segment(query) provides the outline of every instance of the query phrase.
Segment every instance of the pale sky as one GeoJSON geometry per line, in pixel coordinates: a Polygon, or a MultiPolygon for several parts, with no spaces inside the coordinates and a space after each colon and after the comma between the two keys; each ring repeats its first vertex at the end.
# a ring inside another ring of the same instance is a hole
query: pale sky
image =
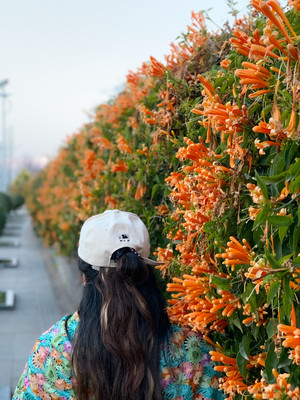
{"type": "MultiPolygon", "coordinates": [[[[13,139],[13,153],[15,160],[24,156],[54,156],[68,134],[76,133],[83,124],[89,120],[87,113],[92,113],[94,107],[108,100],[118,92],[129,69],[134,70],[152,55],[160,61],[164,61],[164,54],[169,53],[169,45],[181,33],[186,31],[186,25],[191,23],[190,12],[211,8],[210,17],[221,26],[230,17],[227,13],[226,1],[218,0],[154,0],[150,1],[132,0],[109,0],[0,0],[0,80],[9,79],[7,91],[10,95],[7,105],[7,131],[13,139]]],[[[238,0],[236,8],[244,13],[249,0],[238,0]]],[[[2,136],[2,123],[1,106],[0,111],[0,132],[2,136]]]]}

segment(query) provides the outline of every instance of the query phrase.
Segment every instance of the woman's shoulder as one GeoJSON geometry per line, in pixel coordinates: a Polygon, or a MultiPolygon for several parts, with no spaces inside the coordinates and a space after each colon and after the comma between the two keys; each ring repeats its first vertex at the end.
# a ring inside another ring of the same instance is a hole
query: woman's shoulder
{"type": "Polygon", "coordinates": [[[64,316],[58,321],[54,324],[48,329],[40,335],[35,345],[35,347],[38,343],[42,343],[43,345],[50,344],[55,346],[61,340],[65,340],[69,339],[70,341],[73,339],[77,325],[79,320],[78,313],[74,312],[76,313],[64,316]]]}
{"type": "Polygon", "coordinates": [[[72,341],[78,321],[78,315],[75,313],[72,315],[65,316],[41,335],[36,342],[26,364],[25,368],[17,386],[13,399],[16,400],[28,398],[46,399],[57,398],[61,398],[62,392],[67,399],[72,398],[72,376],[71,361],[72,341]]]}
{"type": "Polygon", "coordinates": [[[56,366],[62,364],[66,365],[70,361],[71,355],[71,341],[68,334],[68,321],[74,316],[68,315],[70,316],[65,316],[43,333],[40,336],[34,345],[32,353],[28,361],[28,366],[32,372],[36,374],[48,371],[51,364],[56,366]]]}

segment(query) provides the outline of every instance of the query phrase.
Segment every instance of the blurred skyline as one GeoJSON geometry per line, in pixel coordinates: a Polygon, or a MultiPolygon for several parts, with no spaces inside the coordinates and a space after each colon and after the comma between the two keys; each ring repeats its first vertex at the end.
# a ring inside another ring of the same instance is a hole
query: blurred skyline
{"type": "MultiPolygon", "coordinates": [[[[222,26],[228,19],[232,21],[226,2],[221,0],[212,0],[208,3],[203,1],[189,0],[185,2],[174,0],[143,2],[136,0],[105,2],[101,0],[53,0],[49,2],[37,0],[14,0],[8,1],[0,0],[0,80],[9,79],[6,91],[9,95],[6,104],[6,124],[10,142],[14,168],[24,159],[46,159],[55,155],[67,136],[78,131],[83,124],[89,121],[95,107],[109,100],[120,91],[125,80],[128,70],[135,70],[152,55],[163,63],[165,54],[169,53],[169,45],[182,33],[186,32],[186,27],[191,21],[191,11],[199,11],[210,7],[209,16],[217,25],[222,26]]],[[[237,0],[236,9],[241,11],[240,16],[245,13],[249,0],[237,0]]],[[[216,26],[208,22],[208,30],[217,30],[216,26]]],[[[1,126],[2,128],[2,114],[0,113],[1,126]]]]}

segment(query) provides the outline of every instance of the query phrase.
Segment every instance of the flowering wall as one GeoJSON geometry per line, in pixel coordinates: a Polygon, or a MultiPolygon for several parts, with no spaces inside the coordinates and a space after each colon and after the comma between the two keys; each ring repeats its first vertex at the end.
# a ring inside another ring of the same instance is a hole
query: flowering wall
{"type": "Polygon", "coordinates": [[[152,58],[135,72],[128,72],[126,88],[111,103],[99,106],[93,121],[71,137],[56,157],[32,183],[32,195],[27,200],[36,225],[47,243],[67,254],[75,252],[81,223],[90,215],[112,208],[130,210],[138,214],[149,227],[153,249],[164,265],[159,268],[167,283],[170,319],[201,332],[214,349],[211,353],[217,366],[209,384],[222,389],[228,399],[255,398],[300,399],[300,244],[300,130],[299,117],[300,83],[299,61],[300,1],[290,0],[284,11],[276,0],[251,0],[252,16],[236,20],[234,28],[211,34],[207,32],[203,15],[192,12],[192,21],[180,43],[173,44],[163,64],[152,58]]]}

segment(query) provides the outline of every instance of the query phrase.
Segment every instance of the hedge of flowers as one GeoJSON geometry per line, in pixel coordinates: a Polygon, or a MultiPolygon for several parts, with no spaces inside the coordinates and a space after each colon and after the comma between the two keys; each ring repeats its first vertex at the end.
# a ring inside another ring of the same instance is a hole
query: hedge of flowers
{"type": "Polygon", "coordinates": [[[28,202],[37,227],[47,243],[68,254],[75,251],[81,224],[89,216],[109,208],[130,210],[140,215],[150,229],[153,249],[164,264],[159,268],[167,284],[166,290],[169,294],[169,315],[172,322],[190,326],[201,333],[214,348],[210,355],[217,365],[210,384],[223,390],[228,399],[300,399],[300,244],[300,135],[299,112],[300,90],[299,56],[300,0],[289,0],[286,9],[282,9],[277,0],[251,0],[252,16],[236,19],[234,27],[212,34],[207,31],[202,13],[192,13],[192,22],[178,44],[172,44],[164,64],[152,58],[135,72],[128,72],[126,88],[113,101],[98,108],[94,120],[71,137],[56,157],[32,183],[32,193],[28,202]]]}

